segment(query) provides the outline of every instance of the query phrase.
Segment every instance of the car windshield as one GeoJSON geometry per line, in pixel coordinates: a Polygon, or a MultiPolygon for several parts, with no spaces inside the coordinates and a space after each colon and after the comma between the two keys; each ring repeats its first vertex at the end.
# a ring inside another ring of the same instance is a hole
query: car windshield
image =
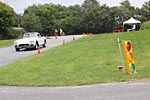
{"type": "Polygon", "coordinates": [[[33,33],[27,33],[25,34],[24,34],[23,38],[30,38],[37,37],[37,34],[33,33]]]}

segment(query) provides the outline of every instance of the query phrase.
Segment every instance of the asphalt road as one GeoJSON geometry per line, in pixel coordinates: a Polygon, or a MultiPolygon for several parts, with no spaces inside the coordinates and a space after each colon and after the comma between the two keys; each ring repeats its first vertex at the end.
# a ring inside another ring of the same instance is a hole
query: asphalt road
{"type": "MultiPolygon", "coordinates": [[[[37,54],[37,50],[25,50],[18,52],[15,51],[13,44],[11,45],[13,46],[2,48],[0,48],[0,66],[2,66],[13,63],[14,61],[19,60],[32,55],[35,54],[37,54]]],[[[47,39],[47,47],[45,48],[41,48],[41,52],[42,52],[57,46],[62,45],[62,41],[65,40],[66,43],[72,41],[74,36],[75,39],[81,38],[79,37],[82,37],[82,35],[75,35],[73,36],[61,36],[57,38],[59,39],[47,39]]]]}
{"type": "Polygon", "coordinates": [[[148,82],[131,82],[115,83],[111,83],[92,85],[82,86],[78,86],[60,87],[6,87],[0,86],[0,100],[150,100],[150,81],[146,81],[148,82]]]}

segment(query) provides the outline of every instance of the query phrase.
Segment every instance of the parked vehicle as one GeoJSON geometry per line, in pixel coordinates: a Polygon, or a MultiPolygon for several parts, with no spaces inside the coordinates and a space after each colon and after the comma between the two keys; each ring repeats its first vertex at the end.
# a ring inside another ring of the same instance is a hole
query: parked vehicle
{"type": "Polygon", "coordinates": [[[35,50],[39,47],[41,46],[46,47],[46,37],[43,37],[39,34],[41,33],[35,32],[27,32],[29,33],[25,33],[23,36],[23,38],[18,40],[14,41],[14,46],[16,51],[21,51],[19,50],[24,48],[27,49],[35,49],[35,50]]]}

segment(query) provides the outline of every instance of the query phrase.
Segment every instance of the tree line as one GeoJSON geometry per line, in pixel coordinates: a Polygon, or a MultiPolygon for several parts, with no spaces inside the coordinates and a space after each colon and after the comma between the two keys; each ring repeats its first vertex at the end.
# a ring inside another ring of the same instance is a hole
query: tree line
{"type": "Polygon", "coordinates": [[[58,32],[61,28],[66,35],[79,34],[80,34],[84,32],[87,33],[93,33],[97,34],[104,33],[109,33],[113,32],[113,27],[117,26],[121,26],[124,21],[130,19],[128,18],[133,17],[136,19],[142,21],[140,22],[145,22],[150,20],[150,1],[143,3],[142,8],[140,8],[132,6],[129,0],[126,0],[120,3],[120,6],[118,6],[110,7],[105,4],[101,5],[101,3],[96,0],[85,0],[82,5],[78,5],[68,6],[68,7],[58,4],[57,5],[52,3],[46,4],[40,5],[42,4],[36,5],[32,5],[25,9],[23,15],[16,14],[12,8],[5,4],[1,2],[0,3],[0,35],[5,37],[11,35],[13,32],[11,27],[18,26],[18,22],[24,29],[24,30],[29,32],[33,31],[37,31],[43,34],[44,35],[53,35],[55,29],[56,30],[57,28],[58,32]]]}

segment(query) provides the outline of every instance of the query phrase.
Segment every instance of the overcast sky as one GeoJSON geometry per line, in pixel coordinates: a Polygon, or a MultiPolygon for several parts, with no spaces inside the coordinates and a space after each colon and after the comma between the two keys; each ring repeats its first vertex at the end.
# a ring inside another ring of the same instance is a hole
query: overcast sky
{"type": "MultiPolygon", "coordinates": [[[[85,0],[0,0],[1,1],[7,4],[15,10],[15,12],[19,14],[24,12],[24,9],[28,7],[29,6],[33,5],[34,4],[39,4],[50,3],[59,4],[67,6],[72,5],[78,4],[82,5],[80,4],[84,3],[85,0]]],[[[125,0],[97,0],[101,3],[99,4],[106,4],[111,7],[114,6],[118,6],[121,4],[119,3],[125,0]]],[[[148,0],[129,0],[132,6],[138,7],[142,7],[142,4],[144,4],[144,2],[150,1],[148,0]]]]}

